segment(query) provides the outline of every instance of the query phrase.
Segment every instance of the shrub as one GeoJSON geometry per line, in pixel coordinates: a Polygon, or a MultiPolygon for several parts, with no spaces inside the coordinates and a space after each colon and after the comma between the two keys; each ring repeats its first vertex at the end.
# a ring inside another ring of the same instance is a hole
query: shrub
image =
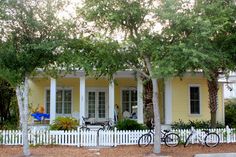
{"type": "MultiPolygon", "coordinates": [[[[199,129],[206,129],[211,128],[211,124],[210,121],[201,121],[197,120],[193,121],[189,120],[188,122],[184,122],[181,120],[177,121],[179,122],[175,122],[171,124],[171,127],[174,129],[191,129],[191,127],[193,127],[199,129]]],[[[223,128],[224,126],[224,125],[218,122],[217,123],[216,127],[219,128],[223,128]]]]}
{"type": "Polygon", "coordinates": [[[116,126],[118,130],[143,130],[148,128],[144,125],[142,124],[139,124],[137,121],[129,119],[125,119],[121,121],[118,121],[117,125],[116,126]]]}
{"type": "Polygon", "coordinates": [[[50,125],[50,130],[72,130],[77,129],[77,126],[78,124],[75,118],[67,117],[57,117],[54,121],[52,125],[50,125]]]}
{"type": "Polygon", "coordinates": [[[236,113],[236,102],[231,100],[232,101],[228,101],[225,107],[225,124],[229,126],[229,127],[236,128],[236,115],[235,117],[236,113]]]}

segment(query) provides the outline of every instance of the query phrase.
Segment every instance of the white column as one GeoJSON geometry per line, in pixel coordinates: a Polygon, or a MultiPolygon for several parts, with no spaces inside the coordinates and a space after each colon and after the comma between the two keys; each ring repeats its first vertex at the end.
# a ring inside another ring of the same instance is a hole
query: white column
{"type": "Polygon", "coordinates": [[[171,124],[172,122],[172,86],[171,81],[172,80],[169,79],[165,80],[165,124],[171,124]]]}
{"type": "Polygon", "coordinates": [[[114,113],[115,102],[115,98],[114,94],[115,96],[114,85],[114,81],[112,80],[109,84],[109,119],[113,121],[111,122],[114,122],[114,113]]]}
{"type": "Polygon", "coordinates": [[[138,104],[137,108],[138,106],[137,111],[137,117],[138,123],[143,123],[144,120],[143,115],[143,83],[140,77],[138,77],[137,82],[137,106],[138,104]]]}
{"type": "Polygon", "coordinates": [[[80,126],[82,123],[82,117],[85,117],[85,111],[86,113],[85,107],[86,109],[85,104],[85,98],[86,100],[85,93],[86,95],[85,86],[85,76],[81,76],[83,77],[80,77],[80,126]]]}
{"type": "Polygon", "coordinates": [[[52,78],[51,77],[50,84],[50,124],[52,124],[56,117],[56,79],[52,78]]]}

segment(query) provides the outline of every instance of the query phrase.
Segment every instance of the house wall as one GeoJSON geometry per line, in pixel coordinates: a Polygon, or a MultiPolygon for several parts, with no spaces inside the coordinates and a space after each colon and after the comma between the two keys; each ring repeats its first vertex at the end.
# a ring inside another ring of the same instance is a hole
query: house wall
{"type": "MultiPolygon", "coordinates": [[[[45,109],[46,109],[45,103],[46,101],[46,89],[50,89],[50,81],[49,79],[41,78],[39,79],[32,79],[29,81],[30,93],[29,101],[34,107],[34,108],[38,106],[36,105],[44,105],[45,109]]],[[[80,87],[80,82],[79,78],[65,78],[63,79],[57,79],[57,87],[62,88],[71,88],[72,90],[72,101],[73,105],[72,106],[73,112],[79,112],[79,101],[80,93],[79,95],[80,87]]]]}
{"type": "MultiPolygon", "coordinates": [[[[29,81],[30,93],[29,101],[33,106],[35,108],[39,105],[44,105],[45,109],[46,108],[45,104],[46,100],[45,95],[46,89],[50,89],[50,81],[49,79],[41,78],[40,79],[36,78],[37,79],[32,79],[29,81]]],[[[64,88],[71,88],[72,90],[72,101],[73,105],[72,107],[73,111],[71,112],[79,112],[80,102],[79,100],[80,96],[80,82],[79,78],[64,78],[62,79],[57,79],[57,87],[64,88]]],[[[115,82],[115,104],[117,104],[119,108],[119,118],[122,118],[122,114],[121,95],[121,90],[125,88],[137,88],[137,81],[133,78],[116,78],[114,84],[115,82]]],[[[86,88],[106,88],[108,92],[109,85],[109,81],[105,79],[95,79],[87,78],[85,84],[86,84],[86,88]]]]}
{"type": "MultiPolygon", "coordinates": [[[[179,78],[173,78],[172,81],[172,114],[173,112],[172,119],[173,117],[172,122],[179,121],[179,118],[180,119],[186,122],[190,120],[210,120],[210,110],[208,106],[208,93],[207,80],[201,76],[196,76],[192,77],[188,76],[190,77],[185,77],[181,79],[179,78]],[[189,93],[189,85],[199,85],[200,87],[200,97],[201,101],[200,110],[200,115],[192,115],[190,114],[189,93]]],[[[218,105],[219,103],[217,114],[217,119],[220,123],[224,121],[223,114],[223,108],[222,101],[223,103],[222,94],[222,85],[221,83],[219,87],[218,100],[218,105]]]]}

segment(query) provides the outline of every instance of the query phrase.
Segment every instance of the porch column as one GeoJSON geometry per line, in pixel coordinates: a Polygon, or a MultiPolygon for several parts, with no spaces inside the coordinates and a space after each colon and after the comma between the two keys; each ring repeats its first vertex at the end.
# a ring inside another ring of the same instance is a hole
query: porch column
{"type": "Polygon", "coordinates": [[[114,81],[112,80],[109,84],[109,117],[108,115],[110,121],[114,122],[114,113],[115,101],[115,97],[114,92],[115,94],[114,89],[114,81]]]}
{"type": "Polygon", "coordinates": [[[165,82],[165,124],[171,124],[172,122],[172,86],[171,81],[170,79],[166,79],[165,82]]]}
{"type": "Polygon", "coordinates": [[[56,117],[56,79],[52,78],[51,77],[50,84],[50,124],[52,124],[56,117]]]}
{"type": "Polygon", "coordinates": [[[138,104],[137,108],[138,106],[137,111],[137,117],[138,123],[143,123],[144,120],[143,115],[143,82],[139,76],[137,79],[137,106],[138,104]]]}
{"type": "Polygon", "coordinates": [[[85,111],[86,113],[85,108],[86,108],[85,105],[85,97],[86,99],[85,94],[86,94],[85,87],[85,76],[81,76],[83,77],[80,77],[80,126],[82,123],[82,117],[85,117],[85,111]]]}

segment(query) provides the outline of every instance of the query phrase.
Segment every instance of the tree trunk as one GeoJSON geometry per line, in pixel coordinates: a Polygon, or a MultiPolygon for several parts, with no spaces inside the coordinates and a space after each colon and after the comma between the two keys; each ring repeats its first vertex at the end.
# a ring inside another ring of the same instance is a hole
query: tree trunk
{"type": "Polygon", "coordinates": [[[209,105],[211,116],[211,127],[215,128],[216,126],[216,113],[218,106],[218,88],[219,90],[218,85],[218,74],[213,74],[215,75],[212,75],[210,80],[207,80],[208,87],[209,99],[209,105]]]}
{"type": "Polygon", "coordinates": [[[154,144],[153,153],[160,153],[161,151],[161,131],[160,116],[158,102],[158,85],[156,77],[155,79],[152,73],[152,69],[150,60],[146,55],[145,57],[145,62],[147,66],[147,68],[152,79],[153,97],[153,108],[154,116],[154,120],[155,128],[154,126],[155,131],[154,138],[154,144]]]}
{"type": "Polygon", "coordinates": [[[20,122],[22,127],[22,131],[23,149],[23,155],[26,156],[30,156],[29,146],[28,137],[28,98],[29,88],[28,81],[28,77],[26,76],[23,84],[17,86],[16,89],[17,98],[18,102],[20,117],[20,122]]]}
{"type": "Polygon", "coordinates": [[[157,79],[152,79],[153,89],[153,108],[154,116],[154,120],[155,128],[154,126],[155,131],[154,140],[154,147],[153,152],[155,153],[159,153],[161,152],[160,147],[161,149],[161,130],[160,117],[158,101],[158,86],[157,79]]]}

